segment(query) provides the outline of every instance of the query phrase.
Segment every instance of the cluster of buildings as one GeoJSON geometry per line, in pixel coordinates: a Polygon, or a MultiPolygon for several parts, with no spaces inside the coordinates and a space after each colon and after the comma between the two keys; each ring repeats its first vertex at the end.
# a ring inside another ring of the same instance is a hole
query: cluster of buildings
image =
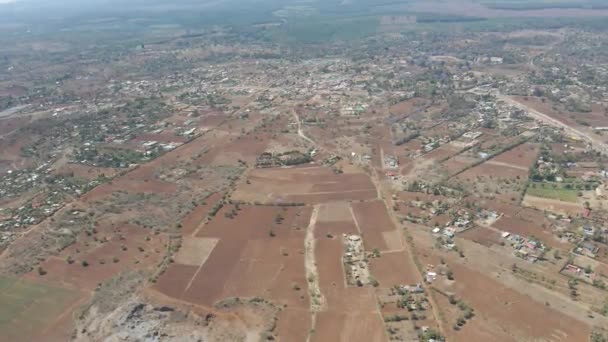
{"type": "Polygon", "coordinates": [[[531,237],[523,237],[517,234],[512,234],[508,232],[503,232],[501,235],[502,238],[509,242],[511,247],[515,250],[515,255],[523,259],[532,263],[537,261],[542,258],[542,254],[546,251],[546,246],[542,242],[535,238],[531,237]]]}
{"type": "Polygon", "coordinates": [[[343,234],[343,242],[345,251],[343,257],[343,262],[345,267],[346,281],[348,285],[355,286],[363,286],[370,282],[370,274],[368,261],[363,244],[362,236],[351,234],[343,234]]]}

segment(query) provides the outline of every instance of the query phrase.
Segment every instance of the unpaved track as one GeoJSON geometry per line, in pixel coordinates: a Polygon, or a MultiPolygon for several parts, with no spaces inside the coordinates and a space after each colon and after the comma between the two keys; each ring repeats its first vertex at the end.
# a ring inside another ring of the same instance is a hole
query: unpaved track
{"type": "MultiPolygon", "coordinates": [[[[315,205],[312,212],[309,224],[306,231],[305,242],[305,267],[310,306],[311,322],[311,331],[314,331],[316,324],[316,319],[317,313],[326,309],[326,300],[321,292],[319,282],[319,275],[316,264],[315,249],[315,240],[314,231],[318,217],[320,208],[320,205],[315,205]]],[[[306,341],[309,342],[311,338],[312,334],[309,333],[306,341]]]]}
{"type": "Polygon", "coordinates": [[[312,140],[312,139],[305,135],[302,129],[301,125],[301,121],[299,117],[299,116],[295,110],[292,110],[294,117],[297,123],[297,128],[298,134],[300,137],[313,145],[317,145],[315,141],[312,140]]]}
{"type": "Polygon", "coordinates": [[[597,149],[604,153],[608,153],[608,145],[590,134],[579,130],[568,125],[523,103],[517,101],[505,95],[497,94],[497,98],[504,101],[509,104],[520,109],[527,111],[530,116],[549,125],[559,128],[572,135],[590,143],[597,149]]]}

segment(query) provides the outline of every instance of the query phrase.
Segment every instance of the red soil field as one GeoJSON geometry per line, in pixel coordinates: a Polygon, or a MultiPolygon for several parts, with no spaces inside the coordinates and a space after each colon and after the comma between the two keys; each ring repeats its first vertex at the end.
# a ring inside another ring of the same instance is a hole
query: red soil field
{"type": "Polygon", "coordinates": [[[545,227],[550,227],[553,223],[544,215],[546,214],[542,211],[523,207],[520,211],[518,211],[515,217],[520,218],[527,221],[533,222],[537,225],[545,225],[545,227]]]}
{"type": "Polygon", "coordinates": [[[492,225],[494,227],[502,231],[509,232],[513,234],[517,234],[524,237],[534,236],[540,239],[549,246],[553,248],[568,249],[568,244],[563,244],[556,240],[552,233],[548,228],[544,228],[535,223],[529,221],[525,221],[517,218],[506,217],[502,217],[492,225]]]}
{"type": "Polygon", "coordinates": [[[311,316],[309,310],[296,307],[288,307],[279,312],[276,328],[276,334],[281,341],[305,341],[310,331],[311,325],[311,316]]]}
{"type": "Polygon", "coordinates": [[[30,121],[30,117],[28,116],[17,116],[15,117],[8,118],[2,119],[0,119],[0,136],[5,134],[10,133],[26,124],[30,121]]]}
{"type": "Polygon", "coordinates": [[[343,234],[359,234],[355,225],[351,220],[350,222],[317,222],[315,228],[315,234],[319,239],[323,238],[327,238],[327,233],[338,239],[340,239],[343,234]]]}
{"type": "Polygon", "coordinates": [[[417,272],[416,267],[411,260],[407,253],[403,251],[398,252],[382,253],[379,258],[374,258],[370,260],[370,270],[375,279],[378,281],[381,287],[391,287],[397,285],[411,285],[419,283],[422,281],[417,272]]]}
{"type": "Polygon", "coordinates": [[[181,299],[196,304],[207,306],[212,306],[216,302],[224,298],[221,295],[228,278],[231,271],[236,265],[240,256],[240,252],[245,246],[246,241],[240,240],[232,241],[228,241],[221,239],[217,244],[209,256],[208,260],[201,266],[190,281],[190,287],[185,289],[181,299]]]}
{"type": "MultiPolygon", "coordinates": [[[[305,309],[309,307],[307,289],[306,272],[304,266],[304,257],[301,252],[304,245],[304,231],[297,232],[293,231],[292,237],[276,238],[268,238],[249,241],[244,248],[237,263],[230,273],[220,297],[254,297],[258,296],[271,299],[283,304],[287,304],[290,308],[297,307],[305,309]],[[299,290],[293,289],[297,285],[299,290]]],[[[201,276],[208,277],[203,272],[201,276]]]]}
{"type": "Polygon", "coordinates": [[[476,316],[472,319],[472,323],[476,321],[488,327],[492,333],[510,336],[516,340],[531,340],[550,339],[564,341],[587,341],[591,329],[583,323],[554,310],[543,303],[538,302],[525,294],[525,288],[521,293],[504,286],[490,277],[474,271],[457,263],[453,263],[449,265],[457,279],[448,291],[455,293],[458,298],[466,298],[466,302],[474,308],[476,316]]]}
{"type": "Polygon", "coordinates": [[[469,229],[462,233],[457,236],[477,243],[483,245],[487,247],[491,247],[492,245],[500,243],[500,234],[497,232],[487,228],[481,227],[476,227],[469,229]]]}
{"type": "Polygon", "coordinates": [[[174,263],[169,266],[153,286],[154,289],[170,297],[180,299],[183,297],[184,291],[199,267],[186,265],[176,264],[174,263]]]}
{"type": "Polygon", "coordinates": [[[531,166],[536,162],[537,157],[539,150],[539,145],[526,143],[516,147],[493,158],[489,161],[503,163],[520,167],[528,169],[531,166]]]}
{"type": "Polygon", "coordinates": [[[440,226],[444,226],[449,223],[452,222],[452,218],[447,214],[441,214],[430,218],[430,220],[425,224],[430,227],[440,226]]]}
{"type": "Polygon", "coordinates": [[[194,208],[191,212],[182,219],[181,226],[182,224],[181,233],[184,236],[189,235],[195,232],[198,227],[203,223],[208,214],[210,210],[216,203],[222,199],[222,194],[218,193],[214,193],[209,196],[205,199],[203,203],[194,208]]]}
{"type": "Polygon", "coordinates": [[[253,170],[247,179],[249,184],[243,183],[239,184],[232,197],[237,200],[241,200],[249,202],[276,203],[287,202],[310,203],[323,203],[335,201],[356,200],[362,200],[375,198],[377,194],[374,186],[368,176],[361,173],[353,173],[335,174],[328,168],[314,166],[309,167],[259,169],[253,170]]]}
{"type": "Polygon", "coordinates": [[[464,156],[458,155],[447,160],[441,164],[443,168],[445,168],[450,175],[451,175],[478,161],[478,159],[464,156]]]}
{"type": "Polygon", "coordinates": [[[378,192],[374,189],[372,190],[356,190],[341,192],[319,193],[290,195],[285,198],[285,202],[292,203],[323,203],[335,201],[339,201],[348,200],[352,201],[359,200],[368,200],[376,197],[378,192]]]}
{"type": "Polygon", "coordinates": [[[143,269],[157,265],[164,255],[164,244],[167,238],[162,235],[156,235],[146,229],[133,226],[123,226],[116,229],[108,228],[100,228],[95,236],[101,239],[105,236],[110,238],[109,242],[101,243],[94,242],[93,237],[86,237],[84,233],[79,237],[78,241],[61,252],[58,256],[49,258],[40,265],[48,273],[41,277],[36,270],[31,272],[25,277],[36,278],[43,278],[52,283],[71,286],[75,288],[93,290],[100,283],[108,280],[124,271],[132,269],[143,269]],[[72,257],[74,261],[71,265],[67,261],[68,256],[72,257]],[[89,264],[85,268],[82,264],[83,260],[89,264]],[[112,259],[117,257],[117,263],[112,259]],[[147,236],[150,241],[145,241],[147,236]]]}
{"type": "MultiPolygon", "coordinates": [[[[446,329],[445,333],[449,341],[463,341],[461,342],[475,341],[518,342],[517,338],[509,335],[507,331],[493,330],[491,326],[484,321],[487,320],[483,317],[474,317],[457,331],[450,329],[446,329]]],[[[458,318],[462,316],[462,311],[455,305],[450,304],[448,297],[441,294],[436,294],[435,297],[438,305],[447,322],[452,324],[456,322],[458,318]]]]}
{"type": "Polygon", "coordinates": [[[1,164],[6,164],[5,169],[10,170],[19,169],[33,166],[34,165],[33,161],[27,159],[21,156],[21,148],[28,145],[32,139],[31,137],[20,136],[16,138],[13,135],[9,138],[0,138],[0,163],[1,161],[0,167],[4,166],[1,164]]]}
{"type": "Polygon", "coordinates": [[[224,145],[218,144],[205,155],[204,159],[218,165],[230,162],[236,162],[240,159],[250,164],[254,164],[257,157],[261,154],[266,151],[268,145],[271,139],[271,134],[265,133],[254,133],[242,137],[238,137],[224,145]]]}
{"type": "Polygon", "coordinates": [[[227,115],[223,113],[219,112],[215,112],[217,113],[210,113],[203,115],[201,115],[198,122],[198,126],[203,129],[212,129],[219,126],[223,121],[227,119],[227,115]]]}
{"type": "Polygon", "coordinates": [[[317,317],[317,323],[315,329],[315,333],[310,341],[317,342],[333,341],[346,342],[359,342],[382,341],[386,340],[384,325],[382,318],[379,313],[359,311],[360,312],[340,312],[329,311],[319,313],[317,317]]]}
{"type": "Polygon", "coordinates": [[[387,232],[391,232],[396,229],[388,214],[388,213],[383,201],[375,201],[373,202],[360,202],[352,204],[354,214],[358,225],[361,230],[363,236],[365,248],[370,251],[377,247],[381,251],[390,249],[382,233],[387,232]]]}
{"type": "Polygon", "coordinates": [[[299,253],[303,247],[304,228],[310,216],[311,208],[304,207],[241,206],[235,218],[231,219],[223,215],[235,209],[234,205],[227,205],[220,210],[212,220],[197,233],[198,237],[218,237],[219,241],[204,264],[197,268],[193,275],[190,267],[181,267],[168,271],[160,277],[158,289],[168,295],[181,294],[180,299],[197,304],[208,306],[226,297],[237,296],[253,297],[262,296],[293,306],[300,305],[307,308],[308,303],[300,298],[306,289],[303,254],[299,253]],[[180,279],[179,286],[174,286],[171,281],[173,277],[180,279]],[[297,291],[292,288],[293,283],[298,283],[302,290],[297,291]],[[277,224],[276,217],[280,214],[283,218],[282,222],[277,224]],[[191,279],[185,280],[189,274],[191,279]],[[271,229],[274,236],[270,236],[271,229]]]}
{"type": "Polygon", "coordinates": [[[457,179],[468,180],[474,181],[477,176],[488,178],[490,176],[495,179],[506,178],[511,179],[515,179],[519,176],[521,180],[526,180],[527,178],[528,171],[517,168],[506,167],[503,165],[498,165],[487,162],[485,162],[466,171],[457,176],[457,179]]]}

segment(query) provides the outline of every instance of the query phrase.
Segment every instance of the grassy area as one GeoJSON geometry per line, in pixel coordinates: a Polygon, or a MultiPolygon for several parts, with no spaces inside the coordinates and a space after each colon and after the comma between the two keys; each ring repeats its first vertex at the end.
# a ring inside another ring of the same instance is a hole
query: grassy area
{"type": "Polygon", "coordinates": [[[19,279],[0,276],[0,331],[2,331],[3,338],[7,340],[18,341],[30,340],[56,318],[72,303],[78,298],[78,293],[65,289],[52,287],[19,279]]]}
{"type": "Polygon", "coordinates": [[[533,183],[528,187],[527,194],[533,196],[552,199],[556,199],[561,201],[572,202],[577,202],[578,196],[578,191],[571,189],[566,189],[560,186],[554,187],[550,184],[544,184],[544,187],[541,186],[542,183],[533,183]]]}

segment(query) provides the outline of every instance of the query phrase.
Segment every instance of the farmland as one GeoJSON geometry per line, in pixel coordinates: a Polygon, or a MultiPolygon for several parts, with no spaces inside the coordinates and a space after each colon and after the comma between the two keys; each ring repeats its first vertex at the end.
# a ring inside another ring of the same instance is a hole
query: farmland
{"type": "Polygon", "coordinates": [[[92,341],[123,340],[367,342],[396,341],[608,341],[608,110],[607,7],[595,0],[444,0],[303,2],[284,0],[194,2],[158,0],[153,3],[41,3],[35,8],[27,1],[0,5],[2,56],[0,60],[0,331],[0,341],[92,341]]]}

